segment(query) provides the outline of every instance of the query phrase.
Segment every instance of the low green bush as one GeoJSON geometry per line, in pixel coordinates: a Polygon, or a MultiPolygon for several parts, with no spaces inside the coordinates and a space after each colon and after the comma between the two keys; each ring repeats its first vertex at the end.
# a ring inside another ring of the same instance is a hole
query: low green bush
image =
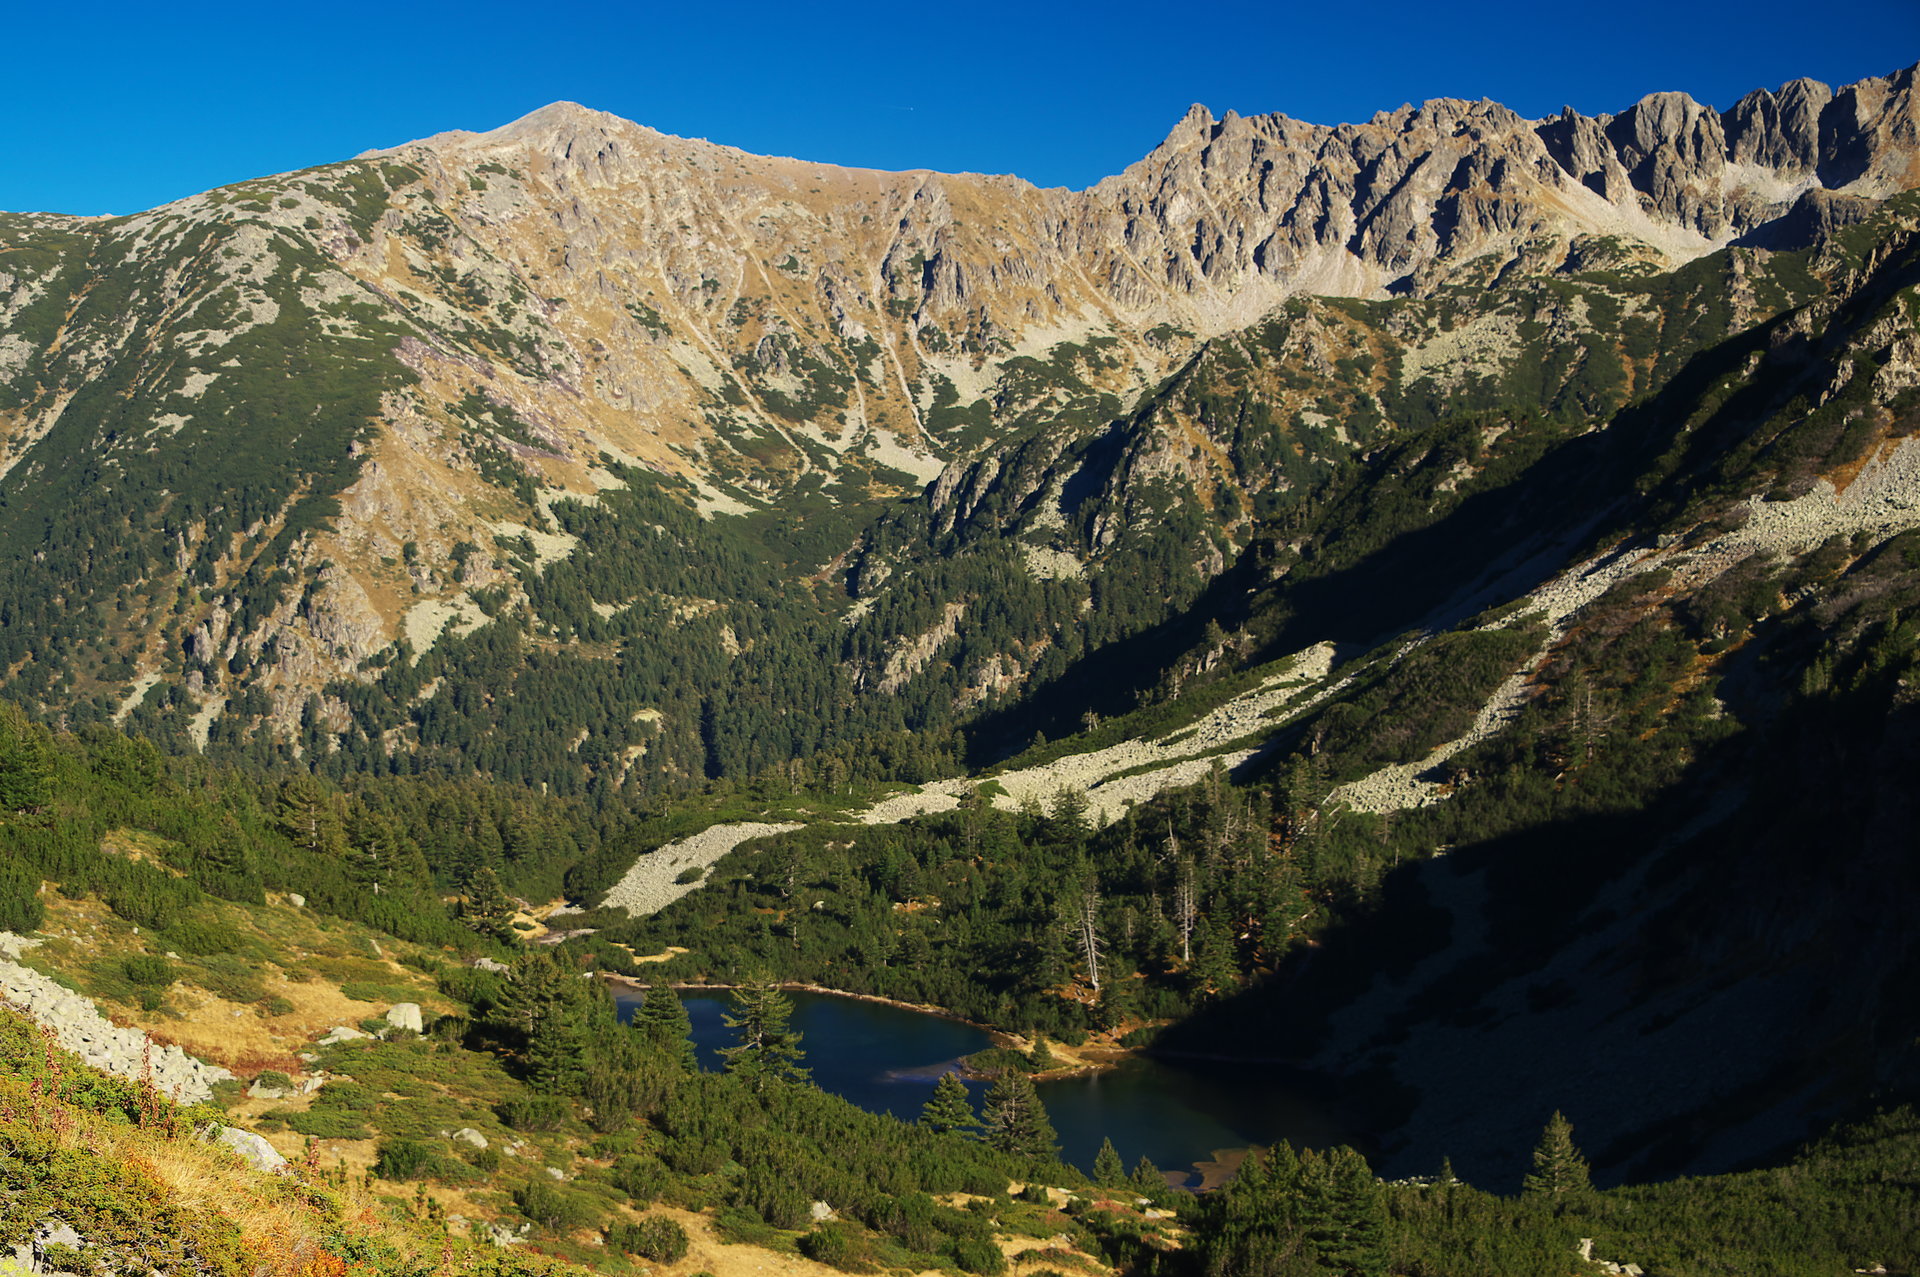
{"type": "Polygon", "coordinates": [[[662,1157],[673,1170],[681,1174],[692,1176],[710,1174],[721,1169],[729,1161],[728,1150],[719,1144],[711,1141],[674,1139],[666,1144],[662,1151],[662,1157]]]}
{"type": "Polygon", "coordinates": [[[608,1234],[608,1244],[624,1252],[658,1263],[675,1263],[684,1258],[689,1248],[689,1238],[680,1224],[665,1216],[646,1216],[636,1223],[616,1225],[608,1234]]]}
{"type": "Polygon", "coordinates": [[[597,1205],[592,1199],[578,1193],[569,1191],[548,1180],[536,1179],[516,1188],[512,1195],[516,1206],[527,1218],[546,1231],[558,1234],[568,1233],[597,1224],[600,1212],[597,1205]]]}
{"type": "Polygon", "coordinates": [[[834,1221],[820,1224],[798,1240],[799,1249],[808,1258],[846,1272],[867,1272],[873,1268],[871,1242],[865,1234],[845,1222],[834,1221]]]}
{"type": "Polygon", "coordinates": [[[412,1139],[396,1138],[381,1141],[373,1171],[379,1177],[392,1180],[409,1180],[421,1178],[429,1172],[435,1160],[434,1151],[424,1143],[412,1139]]]}
{"type": "Polygon", "coordinates": [[[1029,1055],[1009,1048],[994,1046],[974,1053],[966,1057],[964,1062],[971,1071],[985,1075],[994,1075],[1011,1072],[1023,1072],[1034,1066],[1029,1055]]]}
{"type": "Polygon", "coordinates": [[[398,1003],[418,1000],[418,992],[410,987],[361,981],[346,981],[339,986],[342,994],[350,1000],[374,1003],[398,1003]]]}
{"type": "Polygon", "coordinates": [[[373,1134],[351,1114],[330,1109],[314,1109],[304,1112],[278,1110],[269,1115],[282,1120],[288,1128],[298,1133],[318,1139],[369,1139],[373,1134]]]}
{"type": "Polygon", "coordinates": [[[1006,1260],[1002,1251],[991,1240],[971,1238],[961,1238],[951,1241],[948,1251],[955,1263],[963,1272],[982,1275],[980,1277],[996,1277],[1006,1271],[1006,1260]]]}
{"type": "Polygon", "coordinates": [[[190,982],[228,1001],[246,1005],[256,1004],[268,996],[258,972],[241,958],[225,953],[203,959],[196,970],[191,968],[184,975],[190,982]]]}
{"type": "Polygon", "coordinates": [[[125,959],[122,966],[126,978],[137,986],[152,988],[165,988],[177,978],[177,969],[166,958],[155,955],[136,955],[125,959]]]}
{"type": "Polygon", "coordinates": [[[238,935],[233,928],[214,922],[192,917],[175,918],[165,929],[164,938],[167,946],[179,952],[199,956],[232,953],[239,945],[238,935]]]}
{"type": "Polygon", "coordinates": [[[669,1172],[659,1158],[645,1153],[620,1157],[609,1170],[609,1181],[638,1203],[647,1203],[656,1199],[668,1184],[669,1172]]]}
{"type": "Polygon", "coordinates": [[[500,1104],[497,1109],[498,1116],[508,1127],[525,1132],[547,1132],[558,1130],[567,1120],[569,1108],[565,1100],[557,1097],[536,1095],[513,1098],[500,1104]]]}

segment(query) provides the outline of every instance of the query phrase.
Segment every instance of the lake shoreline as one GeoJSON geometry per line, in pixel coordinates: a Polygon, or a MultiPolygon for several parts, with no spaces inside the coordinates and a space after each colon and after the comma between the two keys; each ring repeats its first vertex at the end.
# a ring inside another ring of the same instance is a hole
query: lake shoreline
{"type": "MultiPolygon", "coordinates": [[[[1158,1165],[1170,1186],[1189,1192],[1207,1193],[1230,1181],[1253,1149],[1285,1138],[1303,1146],[1326,1146],[1339,1141],[1339,1134],[1305,1130],[1291,1112],[1268,1112],[1269,1088],[1257,1077],[1258,1092],[1223,1114],[1215,1079],[1165,1070],[1150,1050],[1118,1046],[1105,1036],[1077,1047],[1047,1041],[1054,1067],[1032,1076],[1054,1119],[1066,1161],[1086,1170],[1103,1138],[1110,1139],[1128,1158],[1145,1157],[1158,1165]]],[[[1031,1044],[1022,1036],[996,1030],[945,1008],[797,980],[782,980],[772,985],[794,996],[795,1028],[817,1037],[820,1059],[812,1061],[815,1083],[871,1112],[886,1112],[912,1123],[933,1081],[943,1073],[962,1079],[978,1105],[981,1089],[1005,1074],[970,1065],[976,1055],[989,1066],[1000,1051],[1016,1052],[1022,1060],[1002,1057],[1011,1070],[1026,1071],[1031,1044]]],[[[622,1004],[622,1018],[634,1012],[639,996],[654,988],[672,988],[687,1000],[695,1044],[704,1055],[723,1049],[732,1035],[723,1027],[728,994],[745,986],[740,981],[656,979],[648,983],[639,972],[606,975],[622,1004]]],[[[1224,1082],[1235,1096],[1248,1089],[1246,1078],[1224,1082]]]]}
{"type": "MultiPolygon", "coordinates": [[[[1025,1052],[1033,1046],[1029,1040],[970,1019],[948,1009],[928,1004],[918,1004],[885,996],[844,990],[809,982],[777,981],[775,986],[787,992],[802,992],[877,1004],[926,1015],[971,1027],[987,1035],[994,1046],[1025,1052]]],[[[1091,1076],[1114,1068],[1127,1059],[1144,1053],[1134,1049],[1113,1045],[1075,1048],[1061,1042],[1049,1046],[1069,1059],[1067,1067],[1030,1074],[1038,1083],[1091,1076]]],[[[677,991],[730,992],[740,986],[728,983],[670,981],[667,986],[677,991]]],[[[653,986],[621,973],[602,973],[609,982],[644,991],[653,986]]],[[[963,1057],[962,1066],[955,1071],[969,1081],[992,1081],[995,1074],[966,1068],[963,1057]]]]}

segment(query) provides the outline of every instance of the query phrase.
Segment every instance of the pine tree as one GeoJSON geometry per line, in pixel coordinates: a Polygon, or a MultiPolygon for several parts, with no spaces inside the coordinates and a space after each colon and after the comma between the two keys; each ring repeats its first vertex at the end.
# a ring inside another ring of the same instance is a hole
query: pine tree
{"type": "Polygon", "coordinates": [[[799,1066],[801,1035],[787,1027],[793,1009],[790,1001],[769,976],[758,976],[733,990],[734,1013],[722,1016],[726,1026],[737,1031],[738,1045],[719,1052],[726,1059],[728,1071],[739,1075],[756,1092],[762,1092],[770,1081],[805,1081],[809,1071],[799,1066]]]}
{"type": "Polygon", "coordinates": [[[1345,1277],[1382,1277],[1386,1272],[1385,1247],[1386,1221],[1385,1194],[1362,1155],[1346,1147],[1335,1147],[1322,1156],[1304,1151],[1300,1157],[1302,1198],[1301,1218],[1309,1244],[1317,1253],[1319,1265],[1345,1277]]]}
{"type": "Polygon", "coordinates": [[[632,1019],[632,1027],[656,1048],[679,1060],[684,1068],[691,1072],[698,1066],[691,1036],[690,1018],[675,991],[664,983],[649,987],[642,1004],[632,1019]]]}
{"type": "Polygon", "coordinates": [[[937,1133],[967,1133],[981,1123],[972,1108],[966,1087],[954,1073],[945,1073],[938,1079],[932,1096],[924,1107],[919,1120],[921,1125],[937,1133]]]}
{"type": "Polygon", "coordinates": [[[1165,1176],[1149,1157],[1143,1154],[1137,1163],[1129,1179],[1129,1186],[1143,1196],[1153,1197],[1165,1192],[1169,1186],[1165,1176]]]}
{"type": "Polygon", "coordinates": [[[512,900],[508,897],[492,867],[483,866],[473,874],[468,884],[465,902],[461,909],[461,919],[466,926],[482,935],[508,942],[516,941],[517,935],[512,926],[512,919],[516,911],[512,900]]]}
{"type": "Polygon", "coordinates": [[[1263,1151],[1254,1151],[1226,1187],[1202,1200],[1206,1226],[1195,1233],[1202,1250],[1207,1277],[1287,1277],[1319,1271],[1304,1234],[1306,1208],[1302,1162],[1285,1142],[1263,1151]]]}
{"type": "Polygon", "coordinates": [[[351,822],[351,839],[345,858],[349,877],[358,885],[376,893],[409,890],[428,882],[428,870],[420,849],[404,832],[398,821],[389,815],[360,808],[354,811],[351,822]]]}
{"type": "Polygon", "coordinates": [[[1230,925],[1216,915],[1202,918],[1196,930],[1194,958],[1187,972],[1195,998],[1205,1001],[1224,996],[1237,987],[1237,970],[1234,959],[1230,925]]]}
{"type": "Polygon", "coordinates": [[[1126,1182],[1126,1170],[1121,1158],[1109,1137],[1104,1139],[1095,1159],[1092,1170],[1093,1179],[1098,1185],[1108,1188],[1118,1188],[1126,1182]]]}
{"type": "Polygon", "coordinates": [[[1084,791],[1063,785],[1056,792],[1046,817],[1045,830],[1048,841],[1075,846],[1086,839],[1091,827],[1089,816],[1090,804],[1084,791]]]}
{"type": "Polygon", "coordinates": [[[275,823],[297,847],[312,854],[337,857],[345,853],[347,842],[338,795],[329,791],[311,775],[300,775],[288,779],[282,785],[275,811],[275,823]]]}
{"type": "Polygon", "coordinates": [[[1557,1109],[1552,1115],[1533,1154],[1533,1170],[1523,1179],[1523,1195],[1557,1197],[1562,1198],[1587,1191],[1591,1187],[1587,1162],[1572,1141],[1572,1125],[1557,1109]]]}
{"type": "Polygon", "coordinates": [[[1058,1155],[1057,1138],[1031,1079],[1023,1072],[1010,1070],[1000,1075],[986,1093],[982,1104],[983,1138],[991,1147],[1019,1156],[1050,1157],[1058,1155]]]}
{"type": "Polygon", "coordinates": [[[583,1078],[583,1045],[589,1036],[613,1021],[612,1007],[604,983],[579,979],[579,971],[565,963],[551,950],[540,950],[520,956],[514,962],[489,1019],[499,1027],[519,1033],[524,1039],[523,1057],[530,1080],[538,1089],[557,1094],[576,1093],[583,1078]]]}
{"type": "Polygon", "coordinates": [[[52,751],[47,732],[28,719],[24,711],[11,704],[0,704],[0,812],[34,812],[47,805],[52,797],[52,751]]]}

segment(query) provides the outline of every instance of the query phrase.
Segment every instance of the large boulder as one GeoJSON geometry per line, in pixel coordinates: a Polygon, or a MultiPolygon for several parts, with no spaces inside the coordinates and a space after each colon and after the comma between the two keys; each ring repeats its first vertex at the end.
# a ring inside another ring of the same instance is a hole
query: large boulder
{"type": "Polygon", "coordinates": [[[417,1033],[425,1032],[422,1009],[417,1003],[402,1003],[391,1006],[385,1014],[386,1021],[395,1028],[404,1029],[417,1033]]]}
{"type": "Polygon", "coordinates": [[[216,1142],[233,1149],[245,1161],[256,1169],[269,1173],[279,1171],[287,1165],[287,1160],[263,1137],[256,1133],[231,1126],[222,1126],[214,1137],[216,1142]]]}

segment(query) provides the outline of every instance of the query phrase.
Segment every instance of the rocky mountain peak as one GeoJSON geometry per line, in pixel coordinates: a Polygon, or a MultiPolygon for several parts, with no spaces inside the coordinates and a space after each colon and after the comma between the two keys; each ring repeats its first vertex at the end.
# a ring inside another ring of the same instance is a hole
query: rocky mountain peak
{"type": "Polygon", "coordinates": [[[1803,175],[1811,173],[1819,163],[1820,115],[1833,98],[1833,91],[1824,83],[1804,78],[1789,82],[1774,93],[1761,89],[1748,94],[1723,116],[1723,129],[1728,141],[1729,159],[1769,167],[1787,174],[1803,175]]]}
{"type": "MultiPolygon", "coordinates": [[[[634,466],[684,480],[700,513],[762,509],[807,484],[849,500],[908,491],[978,454],[982,428],[1103,414],[1182,364],[1202,342],[1249,328],[1301,294],[1377,298],[1630,262],[1675,265],[1732,242],[1795,245],[1868,215],[1886,195],[1920,185],[1911,70],[1834,91],[1808,80],[1750,94],[1724,114],[1677,93],[1653,94],[1618,114],[1528,120],[1492,100],[1436,99],[1339,126],[1192,106],[1150,155],[1085,191],[1039,190],[1018,178],[853,169],[773,157],[664,133],[573,102],[555,102],[489,132],[450,131],[339,166],[214,191],[97,231],[126,245],[101,255],[151,273],[141,297],[177,294],[188,270],[217,314],[183,336],[164,307],[145,336],[65,288],[57,274],[0,278],[0,307],[37,307],[29,336],[0,335],[0,387],[15,403],[0,420],[18,476],[51,473],[65,462],[35,451],[105,366],[127,369],[130,430],[187,453],[195,419],[245,419],[241,357],[218,354],[223,344],[286,340],[274,317],[319,314],[352,375],[315,380],[364,392],[332,419],[367,436],[302,462],[325,470],[341,513],[281,557],[336,572],[285,590],[258,589],[244,623],[194,616],[183,637],[159,635],[172,618],[143,612],[154,652],[187,650],[208,669],[273,644],[265,670],[280,721],[297,721],[307,695],[404,635],[418,652],[448,624],[473,626],[515,552],[546,567],[571,553],[550,509],[554,500],[590,500],[634,466]],[[199,351],[192,369],[152,360],[175,341],[199,351]],[[203,235],[231,251],[197,253],[203,235]]],[[[187,519],[151,562],[201,556],[206,588],[226,588],[230,546],[187,519]]],[[[255,546],[285,522],[290,495],[274,487],[218,535],[255,546]]],[[[162,659],[146,655],[125,665],[154,678],[162,659]]]]}
{"type": "Polygon", "coordinates": [[[1196,103],[1191,105],[1185,114],[1169,133],[1159,149],[1178,149],[1197,144],[1203,144],[1210,139],[1216,122],[1211,110],[1203,104],[1196,103]]]}

